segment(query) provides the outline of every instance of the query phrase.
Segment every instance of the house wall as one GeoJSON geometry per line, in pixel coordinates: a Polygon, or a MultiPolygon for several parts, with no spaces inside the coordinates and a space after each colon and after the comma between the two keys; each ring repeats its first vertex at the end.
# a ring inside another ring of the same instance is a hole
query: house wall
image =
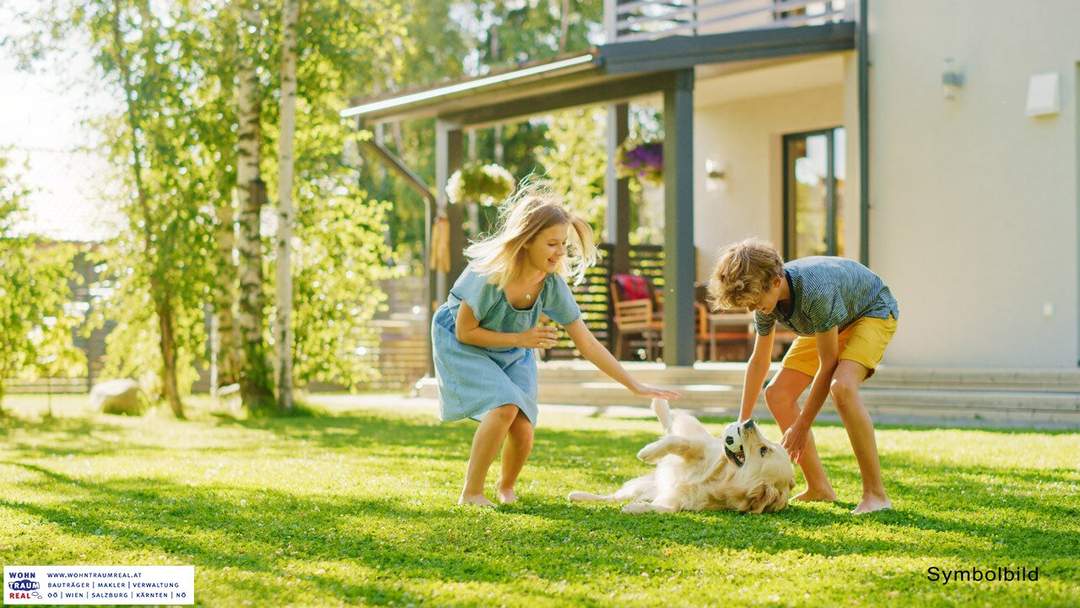
{"type": "Polygon", "coordinates": [[[1072,0],[1041,0],[1037,2],[908,0],[904,2],[870,1],[870,266],[887,280],[901,304],[901,321],[885,363],[916,366],[1076,368],[1080,348],[1078,326],[1078,192],[1077,63],[1080,59],[1080,4],[1072,0]],[[1054,71],[1060,78],[1061,114],[1037,119],[1024,115],[1029,76],[1054,71]],[[941,78],[945,57],[953,57],[962,68],[966,79],[956,99],[944,99],[941,78]]]}
{"type": "MultiPolygon", "coordinates": [[[[754,236],[769,240],[781,247],[783,234],[782,202],[782,138],[784,134],[845,125],[844,87],[839,83],[758,97],[741,98],[712,104],[708,94],[709,82],[698,83],[696,95],[695,122],[695,216],[694,235],[698,253],[697,276],[699,281],[706,281],[720,249],[731,242],[754,236]],[[705,168],[708,160],[716,161],[726,174],[719,180],[707,179],[705,168]]],[[[854,225],[857,238],[857,215],[847,214],[846,226],[854,225]]],[[[858,212],[857,205],[847,205],[844,212],[858,212]]]]}

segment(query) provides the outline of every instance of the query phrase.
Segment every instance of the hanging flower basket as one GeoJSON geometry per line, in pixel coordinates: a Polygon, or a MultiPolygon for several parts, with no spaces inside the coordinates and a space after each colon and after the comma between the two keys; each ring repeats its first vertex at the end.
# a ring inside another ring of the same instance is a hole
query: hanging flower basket
{"type": "Polygon", "coordinates": [[[617,162],[618,174],[619,178],[635,177],[644,182],[654,185],[661,185],[663,181],[663,143],[659,141],[652,141],[642,142],[627,140],[618,148],[617,162]]]}
{"type": "Polygon", "coordinates": [[[461,202],[476,202],[482,205],[489,206],[500,203],[512,194],[516,185],[513,177],[508,170],[496,164],[469,163],[453,173],[448,180],[446,190],[448,200],[452,205],[461,202]]]}

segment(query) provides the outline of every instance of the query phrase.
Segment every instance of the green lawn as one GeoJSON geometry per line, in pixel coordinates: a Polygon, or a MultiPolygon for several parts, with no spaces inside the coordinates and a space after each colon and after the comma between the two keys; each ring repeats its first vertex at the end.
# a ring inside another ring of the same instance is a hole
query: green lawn
{"type": "MultiPolygon", "coordinates": [[[[659,431],[655,421],[543,412],[533,458],[522,475],[519,506],[485,511],[455,506],[473,424],[439,425],[431,414],[340,407],[322,416],[244,421],[196,410],[191,421],[92,415],[83,409],[84,398],[54,399],[55,419],[41,419],[43,401],[9,396],[0,428],[0,557],[4,564],[195,564],[197,602],[202,605],[582,605],[586,606],[899,605],[1080,605],[1080,434],[891,428],[878,431],[883,467],[896,510],[858,518],[847,513],[859,496],[857,470],[842,427],[825,425],[815,431],[824,460],[842,503],[793,506],[777,514],[753,516],[723,512],[627,516],[614,505],[572,505],[564,498],[570,490],[606,490],[647,469],[633,455],[659,431]],[[1003,566],[1039,568],[1038,582],[930,582],[927,568],[947,570],[1003,566]]],[[[778,438],[776,426],[764,425],[767,436],[778,438]]]]}

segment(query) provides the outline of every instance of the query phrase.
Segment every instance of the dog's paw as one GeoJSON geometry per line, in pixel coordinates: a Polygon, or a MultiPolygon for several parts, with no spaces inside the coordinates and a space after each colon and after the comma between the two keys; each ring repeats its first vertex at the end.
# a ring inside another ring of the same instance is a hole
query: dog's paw
{"type": "Polygon", "coordinates": [[[657,417],[665,431],[670,430],[672,418],[668,401],[664,399],[652,399],[651,406],[654,413],[657,417]]]}
{"type": "Polygon", "coordinates": [[[643,502],[633,502],[626,505],[622,508],[622,513],[633,514],[640,514],[650,512],[652,511],[652,507],[649,503],[643,502]]]}
{"type": "Polygon", "coordinates": [[[642,448],[637,454],[637,458],[642,461],[647,463],[654,464],[661,459],[663,451],[662,440],[660,440],[649,444],[642,448]]]}
{"type": "Polygon", "coordinates": [[[590,493],[578,491],[575,491],[568,494],[567,499],[570,501],[580,502],[592,500],[594,496],[590,493]]]}

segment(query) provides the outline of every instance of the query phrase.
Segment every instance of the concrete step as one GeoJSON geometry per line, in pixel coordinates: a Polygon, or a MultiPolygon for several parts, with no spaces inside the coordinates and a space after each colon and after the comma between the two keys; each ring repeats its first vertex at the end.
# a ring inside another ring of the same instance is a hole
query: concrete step
{"type": "MultiPolygon", "coordinates": [[[[876,421],[903,424],[987,426],[1012,426],[1080,429],[1080,385],[1072,390],[1076,375],[1069,370],[1017,370],[999,371],[975,370],[967,375],[958,370],[883,370],[861,389],[865,405],[876,421]]],[[[676,407],[727,417],[736,417],[741,398],[743,370],[740,364],[714,369],[664,368],[658,364],[632,364],[631,374],[642,381],[675,388],[683,394],[676,407]]],[[[580,405],[597,407],[632,406],[647,407],[648,399],[637,397],[593,368],[544,365],[540,371],[538,400],[543,404],[580,405]]],[[[424,379],[417,385],[421,396],[438,397],[434,379],[424,379]]],[[[823,419],[838,419],[831,403],[827,401],[821,415],[823,419]]],[[[760,394],[755,416],[768,418],[768,411],[760,394]]]]}
{"type": "MultiPolygon", "coordinates": [[[[939,390],[976,390],[1080,393],[1080,369],[985,369],[888,367],[883,365],[867,383],[866,387],[939,390]]],[[[745,363],[714,363],[698,364],[693,367],[667,367],[659,363],[626,363],[625,368],[642,382],[670,385],[693,384],[741,385],[746,367],[745,363]]],[[[606,381],[606,377],[592,365],[581,361],[541,363],[539,374],[541,382],[563,382],[606,381]]],[[[781,368],[779,363],[772,363],[770,376],[781,368]]]]}

